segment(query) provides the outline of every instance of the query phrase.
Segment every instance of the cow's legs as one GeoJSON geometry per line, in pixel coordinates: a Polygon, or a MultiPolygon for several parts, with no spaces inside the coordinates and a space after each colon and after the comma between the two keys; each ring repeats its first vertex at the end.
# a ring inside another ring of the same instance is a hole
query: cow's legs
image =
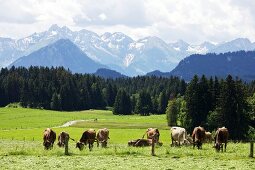
{"type": "Polygon", "coordinates": [[[225,151],[226,153],[227,142],[225,144],[225,151]]]}
{"type": "Polygon", "coordinates": [[[172,137],[171,135],[172,143],[171,145],[173,148],[174,144],[173,135],[172,137]]]}

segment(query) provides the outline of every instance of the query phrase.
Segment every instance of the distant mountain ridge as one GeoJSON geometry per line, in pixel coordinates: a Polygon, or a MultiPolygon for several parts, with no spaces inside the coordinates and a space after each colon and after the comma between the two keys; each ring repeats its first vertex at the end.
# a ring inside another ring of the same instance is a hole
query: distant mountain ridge
{"type": "Polygon", "coordinates": [[[26,56],[39,49],[55,42],[60,39],[69,39],[89,57],[95,61],[107,66],[123,74],[131,76],[145,74],[154,70],[158,70],[165,72],[172,70],[183,58],[192,54],[221,53],[243,50],[248,51],[255,49],[255,43],[250,42],[247,38],[239,38],[232,41],[218,44],[207,42],[205,42],[199,45],[192,45],[182,40],[172,43],[167,43],[157,37],[146,37],[135,41],[130,37],[120,32],[112,33],[105,33],[101,36],[93,32],[84,29],[79,31],[71,31],[67,26],[60,27],[57,25],[52,25],[47,31],[36,33],[24,38],[17,40],[6,38],[0,38],[0,67],[6,67],[19,58],[23,56],[26,56]]]}
{"type": "Polygon", "coordinates": [[[170,72],[162,72],[158,70],[156,70],[151,72],[150,72],[146,74],[146,76],[150,76],[163,77],[170,77],[171,76],[170,72]]]}
{"type": "Polygon", "coordinates": [[[97,63],[84,54],[80,49],[69,40],[67,39],[61,39],[28,55],[20,58],[11,64],[10,66],[14,66],[17,67],[22,66],[27,68],[31,66],[35,66],[54,67],[58,67],[62,66],[67,69],[68,69],[74,73],[93,73],[100,68],[108,68],[108,67],[101,64],[97,63]]]}
{"type": "Polygon", "coordinates": [[[184,59],[179,63],[177,67],[170,72],[169,75],[177,76],[187,81],[191,80],[194,75],[200,76],[205,75],[208,77],[212,76],[225,77],[229,74],[234,77],[236,76],[244,80],[248,81],[255,80],[255,51],[239,51],[237,52],[232,52],[217,54],[213,54],[211,53],[203,55],[199,54],[194,54],[184,59]]]}
{"type": "Polygon", "coordinates": [[[111,78],[109,79],[123,78],[128,77],[116,71],[104,68],[101,68],[97,70],[94,74],[94,75],[104,78],[108,79],[111,78]]]}

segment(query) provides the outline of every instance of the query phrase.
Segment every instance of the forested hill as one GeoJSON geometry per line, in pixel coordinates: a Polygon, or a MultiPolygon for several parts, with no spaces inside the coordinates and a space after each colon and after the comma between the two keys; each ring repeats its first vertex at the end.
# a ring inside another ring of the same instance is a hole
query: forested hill
{"type": "Polygon", "coordinates": [[[238,77],[246,81],[250,81],[255,79],[255,51],[251,51],[247,52],[243,51],[236,52],[230,52],[222,54],[217,54],[211,53],[203,55],[197,54],[192,55],[182,60],[175,69],[170,72],[170,75],[175,76],[181,77],[187,81],[190,81],[194,75],[200,76],[205,75],[208,77],[213,76],[217,76],[222,78],[226,78],[229,74],[234,77],[238,77]]]}
{"type": "Polygon", "coordinates": [[[128,77],[116,71],[104,68],[101,68],[97,70],[94,74],[97,76],[104,78],[113,78],[111,79],[121,78],[128,77]]]}

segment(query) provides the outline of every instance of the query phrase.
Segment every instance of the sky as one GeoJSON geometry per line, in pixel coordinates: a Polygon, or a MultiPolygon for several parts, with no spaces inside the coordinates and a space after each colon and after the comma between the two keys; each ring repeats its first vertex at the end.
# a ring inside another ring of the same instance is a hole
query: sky
{"type": "Polygon", "coordinates": [[[60,26],[66,26],[73,30],[86,29],[101,34],[105,32],[123,32],[136,40],[148,36],[156,36],[168,42],[173,42],[179,40],[183,40],[190,43],[197,44],[205,41],[216,42],[222,42],[232,40],[236,38],[248,38],[252,41],[255,41],[255,0],[0,0],[0,37],[20,38],[25,37],[35,32],[41,32],[46,30],[53,24],[57,24],[60,26]]]}

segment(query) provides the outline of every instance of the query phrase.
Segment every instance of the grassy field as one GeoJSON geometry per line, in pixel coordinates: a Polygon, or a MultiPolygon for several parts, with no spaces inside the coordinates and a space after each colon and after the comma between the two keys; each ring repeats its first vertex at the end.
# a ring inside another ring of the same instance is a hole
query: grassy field
{"type": "Polygon", "coordinates": [[[255,159],[248,158],[249,144],[245,143],[229,143],[226,153],[216,153],[211,144],[204,144],[202,150],[193,149],[192,147],[170,147],[170,136],[168,128],[166,125],[165,115],[157,115],[145,117],[137,116],[115,116],[109,111],[92,110],[77,112],[61,112],[31,109],[17,108],[0,108],[0,169],[100,169],[183,169],[187,168],[192,169],[255,169],[255,159]],[[110,139],[108,148],[100,148],[94,147],[90,153],[87,148],[82,151],[75,149],[75,142],[70,141],[70,156],[65,156],[63,149],[55,146],[51,151],[44,151],[42,144],[42,132],[47,127],[52,127],[58,133],[62,131],[67,131],[74,138],[78,140],[84,130],[88,128],[97,128],[106,127],[110,129],[110,139]],[[161,133],[160,140],[164,143],[162,147],[156,147],[156,156],[150,156],[150,147],[140,148],[127,147],[127,140],[141,138],[145,131],[149,127],[158,127],[161,133]],[[71,120],[86,120],[70,127],[57,127],[71,120]]]}

